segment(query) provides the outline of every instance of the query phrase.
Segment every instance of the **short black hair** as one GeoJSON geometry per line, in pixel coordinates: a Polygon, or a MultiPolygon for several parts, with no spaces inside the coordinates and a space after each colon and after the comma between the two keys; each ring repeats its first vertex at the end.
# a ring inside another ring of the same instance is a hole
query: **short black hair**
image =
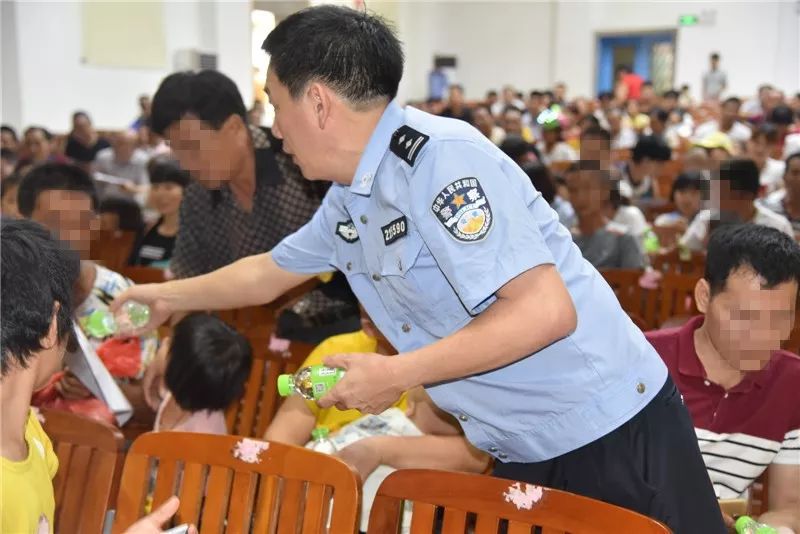
{"type": "Polygon", "coordinates": [[[667,123],[669,119],[669,112],[661,108],[655,108],[650,111],[650,117],[656,116],[655,117],[657,120],[663,123],[667,123]]]}
{"type": "Polygon", "coordinates": [[[711,54],[710,57],[712,60],[719,60],[720,58],[720,54],[717,52],[715,52],[711,54]]]}
{"type": "Polygon", "coordinates": [[[152,100],[149,124],[153,132],[162,136],[165,130],[188,115],[193,115],[215,129],[219,129],[226,120],[233,115],[239,116],[246,125],[247,113],[243,99],[235,83],[227,76],[217,71],[206,70],[198,72],[177,72],[166,77],[161,83],[152,100]]]}
{"type": "Polygon", "coordinates": [[[79,260],[76,254],[56,239],[43,227],[32,221],[3,219],[0,223],[0,246],[2,290],[0,302],[3,324],[0,330],[0,376],[4,376],[14,367],[27,368],[29,362],[35,353],[43,349],[41,342],[48,333],[53,317],[54,305],[58,302],[59,308],[56,314],[57,334],[60,340],[67,339],[72,330],[73,290],[79,275],[79,260]]]}
{"type": "Polygon", "coordinates": [[[401,43],[385,21],[377,16],[340,6],[323,5],[304,9],[291,15],[277,25],[264,41],[262,48],[271,56],[270,67],[294,99],[298,99],[310,82],[318,81],[327,85],[356,107],[370,106],[381,100],[391,100],[395,98],[403,74],[404,56],[401,43]]]}
{"type": "Polygon", "coordinates": [[[15,141],[18,141],[18,137],[17,133],[15,129],[9,125],[5,124],[3,124],[0,128],[0,132],[7,133],[8,133],[12,136],[15,141]]]}
{"type": "Polygon", "coordinates": [[[540,98],[540,97],[544,96],[542,92],[538,90],[532,90],[529,95],[529,98],[540,98]]]}
{"type": "Polygon", "coordinates": [[[491,90],[487,91],[487,98],[493,97],[497,97],[498,96],[498,92],[495,90],[491,90]]]}
{"type": "Polygon", "coordinates": [[[75,111],[72,116],[72,121],[74,122],[77,118],[82,117],[86,118],[91,124],[91,119],[87,112],[80,110],[79,111],[75,111]]]}
{"type": "Polygon", "coordinates": [[[723,106],[731,103],[735,103],[737,106],[741,106],[742,102],[740,98],[733,96],[726,98],[723,102],[723,106]]]}
{"type": "Polygon", "coordinates": [[[670,201],[674,202],[675,193],[679,191],[692,190],[696,190],[704,194],[704,198],[708,188],[708,181],[701,171],[690,171],[681,173],[677,176],[672,185],[670,196],[670,201]]]}
{"type": "Polygon", "coordinates": [[[765,288],[772,288],[780,284],[792,281],[800,282],[800,246],[791,237],[776,229],[756,224],[731,224],[721,226],[712,232],[709,240],[704,278],[709,283],[712,296],[724,291],[726,282],[730,274],[741,268],[750,268],[765,281],[765,288]]]}
{"type": "Polygon", "coordinates": [[[668,161],[671,157],[671,150],[667,144],[661,139],[655,136],[650,135],[640,137],[633,149],[631,157],[633,161],[638,163],[645,159],[649,159],[657,161],[668,161]]]}
{"type": "Polygon", "coordinates": [[[593,138],[597,139],[601,139],[609,143],[611,142],[611,133],[607,130],[598,125],[591,125],[582,132],[580,136],[581,139],[593,138]]]}
{"type": "Polygon", "coordinates": [[[772,109],[769,115],[769,122],[778,125],[786,126],[791,125],[794,121],[794,111],[788,106],[781,104],[772,109]]]}
{"type": "Polygon", "coordinates": [[[760,173],[754,161],[750,159],[742,158],[733,158],[720,162],[719,173],[719,179],[728,183],[731,190],[740,192],[749,193],[756,197],[760,189],[760,173]]]}
{"type": "Polygon", "coordinates": [[[779,136],[777,129],[772,123],[763,123],[755,129],[752,133],[751,139],[755,141],[761,139],[770,144],[774,144],[778,142],[779,136]]]}
{"type": "Polygon", "coordinates": [[[455,89],[462,93],[464,93],[464,89],[463,85],[459,84],[450,84],[448,88],[450,90],[455,89]]]}
{"type": "Polygon", "coordinates": [[[510,112],[513,113],[522,114],[522,111],[517,107],[513,105],[506,105],[502,111],[501,115],[504,115],[510,112]]]}
{"type": "Polygon", "coordinates": [[[7,160],[11,162],[17,162],[17,153],[13,150],[6,148],[2,148],[0,151],[0,159],[7,160]]]}
{"type": "Polygon", "coordinates": [[[647,80],[643,82],[642,87],[653,87],[653,83],[649,80],[647,80]]]}
{"type": "Polygon", "coordinates": [[[537,159],[541,159],[539,152],[533,144],[527,142],[519,134],[508,134],[499,146],[499,148],[503,153],[516,162],[519,162],[520,158],[526,154],[532,152],[537,156],[537,159]]]}
{"type": "Polygon", "coordinates": [[[0,182],[0,198],[2,198],[16,187],[19,186],[22,180],[22,176],[18,173],[12,173],[0,182]]]}
{"type": "Polygon", "coordinates": [[[119,230],[124,231],[133,232],[138,235],[142,230],[144,226],[144,222],[140,206],[131,198],[127,196],[117,195],[113,195],[105,198],[101,201],[98,210],[99,213],[116,213],[118,220],[119,230]]]}
{"type": "Polygon", "coordinates": [[[175,160],[171,158],[163,156],[158,156],[151,159],[147,166],[150,183],[152,185],[163,183],[174,183],[184,188],[188,186],[191,181],[190,174],[180,167],[179,163],[175,160]]]}
{"type": "Polygon", "coordinates": [[[24,132],[24,136],[26,136],[30,133],[38,131],[41,132],[44,138],[49,141],[53,140],[53,136],[51,132],[45,128],[40,126],[29,126],[24,132]]]}
{"type": "Polygon", "coordinates": [[[800,160],[800,151],[790,154],[785,160],[785,165],[786,171],[788,171],[790,163],[794,160],[796,159],[800,160]]]}
{"type": "Polygon", "coordinates": [[[175,325],[165,377],[166,386],[182,409],[192,412],[205,410],[212,411],[223,410],[241,397],[252,366],[252,349],[246,338],[216,316],[205,313],[194,313],[188,315],[175,325]]]}
{"type": "Polygon", "coordinates": [[[680,92],[673,89],[672,89],[665,91],[663,95],[664,98],[669,98],[678,99],[680,96],[680,92]]]}
{"type": "Polygon", "coordinates": [[[522,169],[528,177],[536,190],[540,192],[548,204],[552,204],[556,195],[555,183],[548,167],[539,162],[528,162],[522,165],[522,169]]]}
{"type": "Polygon", "coordinates": [[[86,171],[75,165],[64,163],[46,163],[33,167],[23,178],[20,185],[18,195],[18,207],[21,214],[29,219],[35,209],[38,196],[45,191],[55,190],[83,192],[91,198],[93,210],[97,210],[98,198],[94,182],[86,171]]]}
{"type": "Polygon", "coordinates": [[[598,94],[598,99],[602,101],[605,100],[609,100],[613,99],[613,93],[612,93],[608,91],[603,91],[598,94]]]}
{"type": "Polygon", "coordinates": [[[621,64],[616,67],[615,71],[618,73],[622,72],[626,72],[630,73],[631,71],[631,67],[625,64],[621,64]]]}

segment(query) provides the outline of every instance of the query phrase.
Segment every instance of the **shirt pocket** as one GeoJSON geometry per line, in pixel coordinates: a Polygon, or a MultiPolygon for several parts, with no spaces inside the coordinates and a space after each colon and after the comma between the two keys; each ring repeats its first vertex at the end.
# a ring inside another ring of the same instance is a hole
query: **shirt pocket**
{"type": "Polygon", "coordinates": [[[354,243],[347,243],[343,242],[337,243],[334,249],[334,254],[330,262],[333,267],[337,269],[345,275],[352,285],[353,280],[358,278],[367,272],[367,267],[359,240],[354,243]]]}
{"type": "Polygon", "coordinates": [[[412,322],[436,337],[446,337],[468,321],[468,315],[455,292],[439,268],[417,231],[410,231],[407,236],[388,248],[381,257],[381,280],[390,293],[389,297],[401,307],[412,322]]]}

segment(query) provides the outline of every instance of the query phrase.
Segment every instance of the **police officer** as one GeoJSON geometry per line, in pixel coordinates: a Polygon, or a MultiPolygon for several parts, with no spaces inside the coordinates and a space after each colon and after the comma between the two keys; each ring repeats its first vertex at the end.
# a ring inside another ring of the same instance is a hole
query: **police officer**
{"type": "Polygon", "coordinates": [[[721,516],[699,452],[690,418],[658,355],[624,313],[609,286],[572,243],[571,236],[520,168],[468,124],[401,107],[393,101],[402,75],[403,57],[400,43],[380,19],[345,8],[322,5],[296,13],[278,25],[263,44],[271,59],[266,87],[276,112],[273,130],[308,179],[326,179],[335,182],[312,220],[268,253],[250,257],[205,276],[153,286],[136,286],[120,296],[115,306],[130,298],[152,306],[151,328],[177,311],[229,308],[266,303],[316,274],[334,267],[341,271],[375,323],[400,352],[398,357],[352,354],[332,356],[326,363],[347,369],[347,375],[319,404],[376,413],[390,406],[405,389],[424,384],[436,404],[456,417],[470,442],[496,457],[496,476],[565,489],[626,507],[662,520],[677,532],[724,532],[721,516]]]}

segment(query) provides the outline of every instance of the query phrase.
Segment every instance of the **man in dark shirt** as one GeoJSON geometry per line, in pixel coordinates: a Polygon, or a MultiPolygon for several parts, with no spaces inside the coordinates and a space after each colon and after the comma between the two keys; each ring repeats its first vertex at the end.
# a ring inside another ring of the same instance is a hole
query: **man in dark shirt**
{"type": "MultiPolygon", "coordinates": [[[[180,212],[180,228],[170,264],[171,272],[181,279],[210,272],[247,256],[271,250],[278,242],[308,222],[320,204],[329,185],[307,181],[288,155],[282,152],[280,143],[268,129],[247,124],[245,107],[241,96],[233,81],[216,71],[174,73],[163,80],[152,101],[151,128],[167,140],[182,167],[195,179],[185,190],[180,212]]],[[[334,334],[358,330],[360,323],[357,302],[342,275],[335,275],[332,281],[313,291],[281,316],[278,335],[312,343],[334,334]]]]}
{"type": "Polygon", "coordinates": [[[464,91],[462,86],[454,84],[449,87],[449,94],[448,105],[441,114],[440,116],[458,119],[466,122],[473,125],[473,116],[471,111],[466,105],[464,97],[464,91]]]}

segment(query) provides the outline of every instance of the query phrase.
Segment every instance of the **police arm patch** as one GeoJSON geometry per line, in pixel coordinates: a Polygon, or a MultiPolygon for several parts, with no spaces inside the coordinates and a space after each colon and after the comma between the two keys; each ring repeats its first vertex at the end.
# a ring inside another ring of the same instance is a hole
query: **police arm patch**
{"type": "Polygon", "coordinates": [[[477,178],[471,177],[457,180],[447,185],[435,198],[431,206],[432,211],[438,220],[452,237],[460,242],[471,243],[482,240],[488,233],[492,226],[493,216],[489,202],[477,178]]]}
{"type": "Polygon", "coordinates": [[[336,234],[347,243],[352,243],[357,242],[359,238],[357,230],[352,220],[342,222],[338,222],[336,226],[336,234]]]}

